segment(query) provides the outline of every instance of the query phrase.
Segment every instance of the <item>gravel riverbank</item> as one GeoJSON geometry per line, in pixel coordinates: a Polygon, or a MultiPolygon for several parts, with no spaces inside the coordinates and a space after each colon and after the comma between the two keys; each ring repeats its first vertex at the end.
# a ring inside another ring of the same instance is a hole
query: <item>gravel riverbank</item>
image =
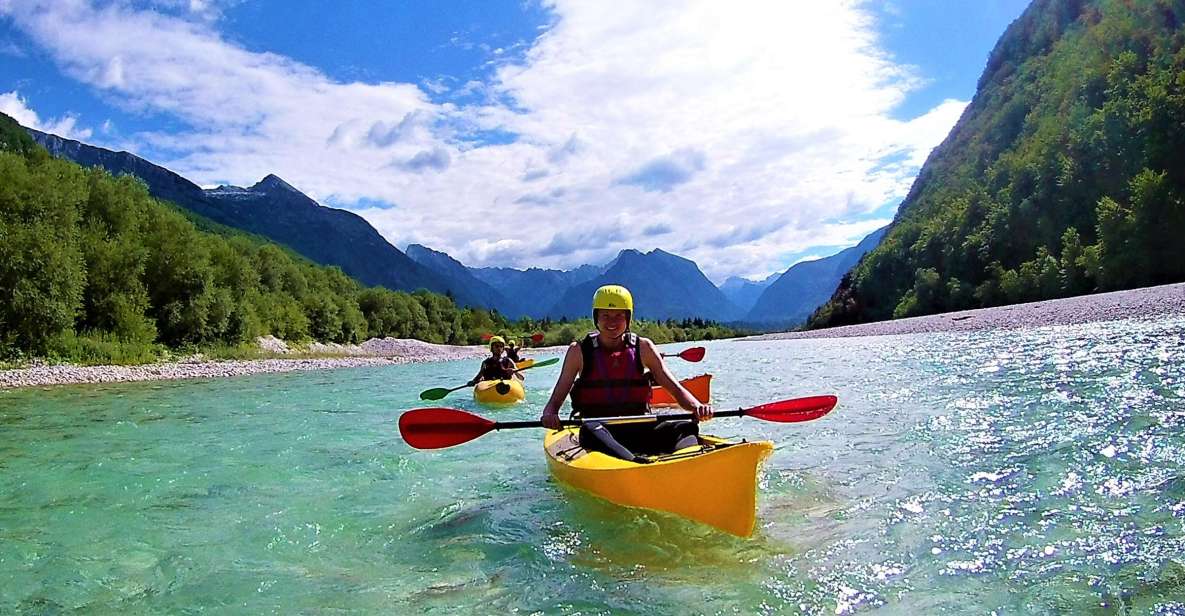
{"type": "Polygon", "coordinates": [[[1014,329],[1058,325],[1066,325],[1133,318],[1151,318],[1185,315],[1185,283],[1174,284],[990,308],[962,311],[872,323],[816,330],[768,334],[745,338],[741,340],[769,340],[871,336],[942,332],[972,331],[990,329],[1014,329]]]}
{"type": "MultiPolygon", "coordinates": [[[[314,344],[300,351],[304,353],[334,355],[334,357],[302,358],[276,358],[249,360],[208,361],[198,357],[176,362],[131,366],[87,366],[38,364],[25,368],[0,370],[0,389],[57,385],[199,378],[214,378],[264,373],[345,368],[368,366],[483,358],[490,353],[485,345],[469,346],[442,345],[407,339],[386,338],[369,340],[359,345],[314,344]]],[[[294,352],[282,341],[269,336],[259,340],[263,350],[280,355],[294,352]]],[[[550,349],[531,349],[531,355],[547,353],[550,349]]]]}
{"type": "MultiPolygon", "coordinates": [[[[345,368],[366,366],[482,358],[489,352],[485,346],[450,346],[405,339],[373,339],[359,345],[313,345],[301,350],[305,353],[333,356],[308,359],[282,358],[283,354],[292,352],[283,341],[268,337],[259,340],[262,348],[281,357],[253,360],[212,361],[195,358],[177,362],[132,366],[85,366],[40,364],[18,369],[0,370],[0,389],[71,384],[224,377],[262,373],[345,368]]],[[[807,338],[869,336],[996,329],[1011,329],[1137,318],[1151,318],[1185,315],[1185,283],[1054,300],[810,331],[777,333],[745,338],[740,340],[773,340],[807,338]]],[[[533,356],[561,353],[564,347],[530,349],[533,356]]]]}

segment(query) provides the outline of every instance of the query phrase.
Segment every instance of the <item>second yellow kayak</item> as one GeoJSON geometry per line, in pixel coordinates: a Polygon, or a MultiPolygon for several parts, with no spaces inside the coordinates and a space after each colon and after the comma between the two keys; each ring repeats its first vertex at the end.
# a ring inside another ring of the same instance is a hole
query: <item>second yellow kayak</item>
{"type": "Polygon", "coordinates": [[[484,404],[501,405],[518,403],[525,399],[525,390],[521,380],[514,378],[513,379],[481,381],[474,387],[473,393],[474,399],[478,402],[484,404]],[[506,385],[500,388],[499,384],[506,385]],[[503,392],[498,391],[503,388],[503,392]]]}
{"type": "Polygon", "coordinates": [[[702,444],[655,458],[652,464],[640,464],[581,448],[578,439],[579,428],[574,427],[548,433],[544,441],[549,467],[557,479],[617,504],[669,512],[742,537],[751,536],[756,520],[757,473],[760,464],[772,451],[772,442],[730,442],[711,436],[701,435],[702,444]]]}

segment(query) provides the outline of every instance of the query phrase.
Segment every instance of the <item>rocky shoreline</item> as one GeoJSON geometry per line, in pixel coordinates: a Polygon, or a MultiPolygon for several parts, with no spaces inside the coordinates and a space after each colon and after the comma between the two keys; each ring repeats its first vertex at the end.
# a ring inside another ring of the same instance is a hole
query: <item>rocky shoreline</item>
{"type": "Polygon", "coordinates": [[[768,334],[744,338],[740,340],[776,340],[814,338],[830,338],[1007,329],[1015,329],[1130,319],[1171,317],[1185,315],[1185,283],[1173,284],[998,307],[970,310],[888,321],[815,330],[768,334]]]}
{"type": "MultiPolygon", "coordinates": [[[[277,338],[266,337],[258,340],[262,349],[277,356],[295,353],[328,355],[332,357],[298,358],[277,357],[264,359],[213,361],[195,357],[181,361],[133,366],[91,366],[35,364],[25,368],[0,370],[0,389],[73,384],[87,384],[199,378],[216,378],[263,373],[315,370],[481,358],[489,354],[485,345],[461,346],[434,344],[411,339],[371,339],[359,345],[313,344],[296,351],[277,338]]],[[[550,349],[532,349],[532,354],[546,352],[550,349]]]]}
{"type": "MultiPolygon", "coordinates": [[[[278,356],[269,359],[212,361],[197,357],[176,362],[131,366],[88,366],[36,364],[25,368],[0,370],[0,389],[60,385],[199,378],[215,378],[263,373],[329,369],[480,358],[489,353],[484,345],[458,346],[434,344],[415,340],[390,338],[369,340],[359,345],[311,345],[298,352],[330,357],[302,358],[283,358],[284,354],[295,353],[283,341],[268,337],[259,339],[261,348],[278,356]]],[[[1140,318],[1159,318],[1185,315],[1185,283],[1167,285],[1038,302],[818,330],[769,334],[744,338],[739,341],[870,336],[1023,328],[1140,318]]],[[[560,353],[565,347],[531,348],[531,355],[560,353]]]]}

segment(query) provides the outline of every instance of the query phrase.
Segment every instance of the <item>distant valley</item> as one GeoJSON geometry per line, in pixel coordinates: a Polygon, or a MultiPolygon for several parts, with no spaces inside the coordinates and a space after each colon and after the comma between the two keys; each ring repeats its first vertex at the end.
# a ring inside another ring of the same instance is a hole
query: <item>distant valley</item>
{"type": "Polygon", "coordinates": [[[657,249],[647,252],[624,250],[608,264],[582,266],[571,270],[468,267],[445,253],[412,243],[405,253],[391,244],[364,219],[348,211],[324,207],[277,176],[269,175],[251,187],[222,186],[205,190],[174,172],[126,152],[115,152],[30,129],[29,134],[52,154],[88,166],[100,166],[114,175],[132,175],[144,181],[153,197],[170,202],[217,223],[266,237],[319,264],[336,266],[364,284],[406,291],[423,288],[451,296],[459,305],[493,309],[510,318],[578,318],[588,315],[588,299],[597,286],[610,283],[624,284],[632,290],[638,302],[638,317],[650,320],[701,319],[768,329],[796,327],[833,293],[845,272],[883,237],[883,229],[835,256],[797,264],[758,283],[733,277],[717,288],[691,260],[657,249]]]}

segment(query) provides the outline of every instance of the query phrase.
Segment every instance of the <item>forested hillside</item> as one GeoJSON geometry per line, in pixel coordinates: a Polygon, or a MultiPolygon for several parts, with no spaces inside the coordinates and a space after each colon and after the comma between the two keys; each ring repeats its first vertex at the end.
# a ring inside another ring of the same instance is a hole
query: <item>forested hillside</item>
{"type": "Polygon", "coordinates": [[[458,309],[448,297],[423,291],[410,293],[363,287],[336,268],[317,266],[269,242],[198,219],[207,232],[174,206],[152,199],[141,182],[127,175],[115,178],[98,168],[89,169],[52,157],[7,116],[0,116],[0,251],[0,356],[47,355],[84,360],[133,361],[150,359],[160,348],[234,345],[268,333],[290,340],[356,342],[371,336],[396,336],[438,342],[479,342],[481,334],[506,327],[504,319],[482,310],[458,309]]]}
{"type": "Polygon", "coordinates": [[[34,140],[56,157],[68,159],[86,168],[100,166],[115,176],[132,175],[142,180],[153,197],[177,205],[206,219],[265,238],[287,248],[317,264],[339,267],[346,274],[363,284],[410,292],[423,289],[449,295],[459,305],[480,308],[495,308],[493,304],[483,302],[463,286],[449,285],[412,260],[390,243],[363,218],[349,211],[324,207],[277,176],[270,174],[251,187],[222,186],[205,190],[172,171],[125,151],[118,152],[30,129],[34,140]]]}
{"type": "Polygon", "coordinates": [[[830,301],[813,314],[811,326],[820,327],[1028,301],[1185,280],[1185,164],[1185,3],[1178,0],[1037,0],[1008,29],[991,54],[974,99],[944,143],[931,154],[882,243],[849,272],[830,301]]]}
{"type": "MultiPolygon", "coordinates": [[[[0,113],[0,360],[34,356],[92,363],[135,363],[156,360],[172,349],[223,349],[253,342],[257,336],[271,334],[287,340],[351,343],[374,337],[414,338],[437,343],[478,344],[491,333],[512,334],[544,330],[547,345],[565,343],[586,332],[592,323],[509,321],[494,311],[457,307],[449,297],[423,290],[412,293],[363,286],[337,268],[317,265],[267,240],[219,224],[150,196],[143,182],[129,175],[114,177],[98,167],[88,169],[51,156],[12,119],[0,113]]],[[[684,324],[637,324],[659,342],[734,335],[732,330],[691,322],[684,324]]]]}

